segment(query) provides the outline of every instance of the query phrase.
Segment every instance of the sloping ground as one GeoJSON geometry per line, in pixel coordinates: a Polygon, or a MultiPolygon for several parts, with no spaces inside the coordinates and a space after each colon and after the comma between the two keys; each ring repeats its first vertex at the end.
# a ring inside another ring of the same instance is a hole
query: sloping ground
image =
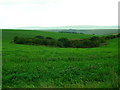
{"type": "Polygon", "coordinates": [[[50,30],[54,32],[58,32],[71,33],[78,33],[87,34],[94,35],[92,34],[99,35],[104,35],[109,34],[118,33],[118,29],[84,29],[86,30],[82,29],[84,30],[79,29],[75,30],[77,29],[69,29],[71,30],[67,29],[69,30],[50,30]]]}
{"type": "Polygon", "coordinates": [[[42,31],[26,30],[1,30],[3,31],[2,35],[3,33],[3,39],[8,40],[12,40],[13,38],[13,37],[18,36],[22,36],[26,37],[24,36],[29,37],[34,37],[39,35],[47,37],[52,37],[57,39],[63,37],[70,38],[68,39],[72,39],[75,38],[73,39],[85,38],[90,37],[95,35],[89,35],[77,34],[63,33],[52,32],[42,31]]]}
{"type": "Polygon", "coordinates": [[[18,35],[25,36],[35,36],[41,34],[46,36],[50,36],[56,38],[63,37],[65,36],[72,39],[91,37],[89,35],[81,36],[81,38],[79,34],[63,34],[45,32],[35,31],[3,31],[3,87],[6,88],[36,88],[43,88],[47,87],[51,88],[58,87],[62,87],[66,88],[67,87],[74,88],[78,87],[83,88],[113,88],[118,87],[118,39],[113,39],[108,41],[109,45],[104,46],[96,48],[54,48],[42,46],[21,45],[10,43],[10,42],[14,36],[18,35]]]}

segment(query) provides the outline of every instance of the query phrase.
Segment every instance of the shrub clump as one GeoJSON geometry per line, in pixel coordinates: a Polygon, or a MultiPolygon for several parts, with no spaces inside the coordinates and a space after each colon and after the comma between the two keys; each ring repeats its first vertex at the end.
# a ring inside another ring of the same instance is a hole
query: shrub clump
{"type": "Polygon", "coordinates": [[[35,45],[40,45],[51,46],[58,47],[69,48],[67,47],[76,48],[88,48],[97,47],[102,45],[107,42],[106,41],[107,39],[111,39],[120,37],[120,34],[116,34],[118,35],[110,35],[101,37],[95,36],[94,36],[90,38],[80,40],[82,39],[74,40],[72,40],[65,38],[54,39],[50,37],[38,36],[32,37],[34,38],[22,37],[17,37],[19,36],[14,37],[14,43],[19,44],[35,45]]]}

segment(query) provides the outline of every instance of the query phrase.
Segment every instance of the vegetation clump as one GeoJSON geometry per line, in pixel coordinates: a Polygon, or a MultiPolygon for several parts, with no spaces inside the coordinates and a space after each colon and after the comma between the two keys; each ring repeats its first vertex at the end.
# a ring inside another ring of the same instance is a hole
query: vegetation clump
{"type": "Polygon", "coordinates": [[[105,44],[107,39],[111,39],[115,38],[120,37],[120,34],[116,34],[118,35],[111,35],[100,37],[96,36],[90,37],[92,38],[83,39],[73,40],[65,38],[54,39],[51,37],[37,36],[33,37],[35,38],[31,38],[25,37],[27,38],[23,37],[17,37],[19,36],[14,37],[14,43],[18,44],[22,44],[35,45],[41,45],[50,46],[57,47],[70,48],[68,47],[73,48],[91,48],[100,46],[105,44]]]}

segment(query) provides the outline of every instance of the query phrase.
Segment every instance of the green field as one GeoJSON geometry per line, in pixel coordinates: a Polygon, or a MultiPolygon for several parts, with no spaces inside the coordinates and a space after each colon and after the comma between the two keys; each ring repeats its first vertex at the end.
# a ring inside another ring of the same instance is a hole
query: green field
{"type": "Polygon", "coordinates": [[[12,43],[13,37],[16,36],[33,37],[39,35],[45,36],[49,36],[55,38],[65,37],[71,39],[79,39],[92,37],[93,35],[76,34],[64,33],[51,32],[26,30],[3,30],[2,33],[3,36],[2,41],[2,56],[3,68],[2,66],[3,72],[3,88],[114,88],[118,87],[118,38],[109,40],[106,42],[110,43],[107,45],[95,48],[62,48],[50,47],[42,46],[28,45],[16,44],[12,43]]]}

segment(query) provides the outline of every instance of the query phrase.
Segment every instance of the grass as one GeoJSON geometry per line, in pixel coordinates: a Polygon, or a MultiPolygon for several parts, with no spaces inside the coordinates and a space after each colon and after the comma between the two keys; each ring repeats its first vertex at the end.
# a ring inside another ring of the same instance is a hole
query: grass
{"type": "Polygon", "coordinates": [[[108,41],[109,44],[101,47],[93,48],[54,48],[42,46],[22,45],[11,43],[12,40],[14,36],[20,36],[33,37],[38,35],[49,36],[55,38],[66,37],[71,39],[86,38],[93,36],[93,35],[76,34],[64,33],[47,32],[41,31],[19,31],[21,30],[16,31],[12,30],[8,31],[9,30],[3,30],[3,45],[2,49],[3,67],[3,88],[114,88],[118,87],[118,39],[113,39],[108,41]]]}

